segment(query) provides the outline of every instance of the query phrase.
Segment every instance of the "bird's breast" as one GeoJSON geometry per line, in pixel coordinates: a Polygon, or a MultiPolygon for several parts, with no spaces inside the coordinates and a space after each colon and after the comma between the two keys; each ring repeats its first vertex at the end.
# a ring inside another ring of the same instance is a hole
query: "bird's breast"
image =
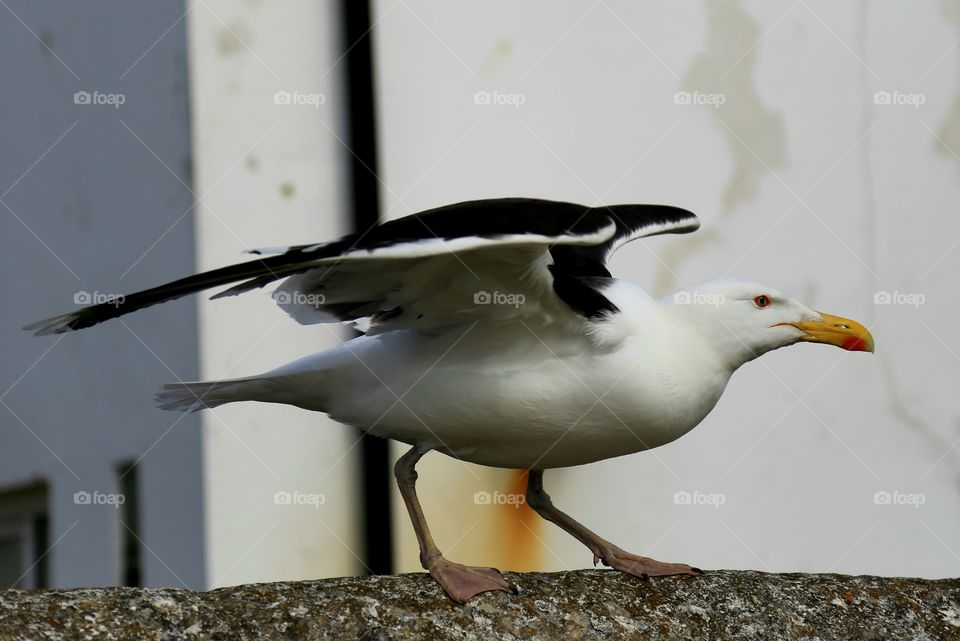
{"type": "Polygon", "coordinates": [[[408,442],[427,442],[435,448],[462,459],[481,464],[508,468],[557,467],[578,465],[653,448],[675,440],[697,425],[719,400],[729,375],[686,349],[654,350],[640,341],[626,341],[619,349],[601,353],[553,353],[522,368],[513,363],[479,369],[440,363],[421,376],[414,385],[404,387],[402,403],[376,383],[364,393],[364,403],[351,403],[352,407],[365,407],[371,416],[347,420],[361,426],[379,418],[372,430],[379,435],[408,442]]]}

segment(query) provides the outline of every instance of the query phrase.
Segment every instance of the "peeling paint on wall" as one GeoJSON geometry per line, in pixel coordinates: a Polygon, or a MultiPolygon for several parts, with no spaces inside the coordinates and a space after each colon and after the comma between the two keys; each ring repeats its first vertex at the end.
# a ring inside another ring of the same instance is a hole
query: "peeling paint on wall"
{"type": "MultiPolygon", "coordinates": [[[[785,127],[781,115],[764,104],[759,97],[755,83],[761,28],[738,1],[705,0],[708,16],[707,48],[694,60],[683,79],[682,88],[692,95],[713,96],[713,104],[705,104],[702,108],[710,110],[730,144],[733,160],[733,173],[725,188],[721,205],[724,216],[730,216],[738,206],[755,198],[761,182],[769,171],[785,166],[787,162],[785,127]]],[[[656,295],[662,295],[678,287],[676,274],[687,259],[718,240],[714,230],[702,229],[696,235],[675,240],[661,255],[652,291],[656,295]]]]}
{"type": "Polygon", "coordinates": [[[718,124],[729,139],[733,156],[734,171],[723,196],[723,211],[728,216],[738,205],[753,199],[768,170],[784,166],[787,161],[785,129],[781,115],[764,104],[759,97],[755,83],[760,46],[756,44],[762,33],[758,24],[743,8],[739,1],[719,0],[704,0],[708,13],[707,49],[694,60],[683,80],[683,88],[692,93],[723,95],[723,102],[717,106],[704,106],[713,112],[718,124]]]}

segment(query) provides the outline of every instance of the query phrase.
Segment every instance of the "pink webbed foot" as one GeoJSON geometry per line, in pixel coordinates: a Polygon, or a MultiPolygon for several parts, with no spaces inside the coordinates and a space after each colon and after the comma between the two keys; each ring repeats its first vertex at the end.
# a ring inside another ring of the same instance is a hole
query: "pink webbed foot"
{"type": "Polygon", "coordinates": [[[429,562],[428,571],[450,598],[461,604],[473,597],[484,592],[496,590],[513,593],[513,591],[504,579],[499,571],[494,568],[472,567],[448,561],[442,557],[437,557],[429,562]]]}

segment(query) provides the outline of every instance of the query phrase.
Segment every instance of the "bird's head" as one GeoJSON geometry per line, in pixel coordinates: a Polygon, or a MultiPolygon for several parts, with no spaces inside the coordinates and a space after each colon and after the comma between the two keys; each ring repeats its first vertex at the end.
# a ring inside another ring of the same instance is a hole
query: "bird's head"
{"type": "Polygon", "coordinates": [[[711,281],[676,292],[667,298],[679,320],[691,324],[717,348],[722,357],[736,367],[771,350],[801,342],[810,342],[831,345],[850,351],[874,351],[874,340],[869,331],[857,321],[816,311],[774,289],[752,282],[719,280],[711,281]]]}

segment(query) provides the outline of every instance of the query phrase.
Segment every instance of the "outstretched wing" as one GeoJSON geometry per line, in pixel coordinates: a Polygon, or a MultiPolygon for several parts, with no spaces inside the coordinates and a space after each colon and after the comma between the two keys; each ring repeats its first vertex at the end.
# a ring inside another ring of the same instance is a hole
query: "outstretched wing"
{"type": "Polygon", "coordinates": [[[567,315],[594,316],[615,309],[597,287],[597,279],[610,277],[603,263],[612,251],[629,240],[655,234],[691,232],[699,226],[695,215],[683,209],[654,205],[625,205],[594,207],[535,199],[513,198],[465,202],[410,215],[328,243],[290,247],[280,253],[185,278],[28,325],[38,336],[84,328],[155,304],[214,287],[238,283],[213,298],[242,293],[285,278],[274,294],[275,301],[300,323],[370,320],[376,332],[410,326],[427,329],[476,318],[490,323],[535,317],[544,322],[567,315]]]}

